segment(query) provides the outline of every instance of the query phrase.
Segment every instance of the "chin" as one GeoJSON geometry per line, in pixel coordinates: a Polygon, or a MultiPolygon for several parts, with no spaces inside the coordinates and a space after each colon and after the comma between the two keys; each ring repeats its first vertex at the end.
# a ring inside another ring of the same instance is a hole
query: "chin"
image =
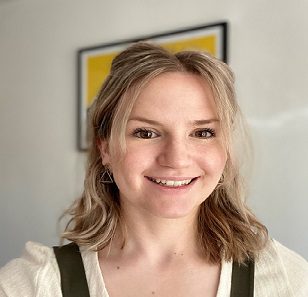
{"type": "Polygon", "coordinates": [[[188,207],[190,208],[184,207],[186,208],[172,208],[172,207],[168,209],[156,209],[153,211],[152,209],[151,213],[156,217],[166,219],[179,219],[183,218],[192,217],[196,216],[198,212],[198,208],[188,207]]]}

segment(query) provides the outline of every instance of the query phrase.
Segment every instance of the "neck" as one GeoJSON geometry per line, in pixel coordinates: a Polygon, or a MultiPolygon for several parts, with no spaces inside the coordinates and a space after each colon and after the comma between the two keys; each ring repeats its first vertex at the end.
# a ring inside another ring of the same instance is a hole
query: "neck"
{"type": "Polygon", "coordinates": [[[125,228],[125,245],[122,247],[123,240],[118,231],[115,239],[109,248],[110,254],[116,256],[116,255],[125,257],[125,256],[142,258],[151,262],[159,262],[176,256],[187,257],[185,256],[194,257],[201,257],[196,238],[196,216],[189,216],[178,218],[159,218],[147,213],[137,213],[131,210],[128,212],[123,212],[123,220],[125,228]]]}

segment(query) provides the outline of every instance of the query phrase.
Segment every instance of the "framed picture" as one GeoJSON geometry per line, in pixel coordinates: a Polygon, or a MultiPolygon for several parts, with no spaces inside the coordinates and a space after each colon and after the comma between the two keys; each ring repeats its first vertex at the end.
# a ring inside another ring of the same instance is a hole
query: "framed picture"
{"type": "Polygon", "coordinates": [[[144,40],[159,44],[164,47],[173,52],[180,51],[186,49],[194,49],[207,51],[223,61],[227,62],[227,22],[221,22],[219,23],[209,24],[175,31],[129,39],[90,47],[80,49],[77,54],[78,62],[78,144],[79,150],[87,150],[88,146],[87,139],[87,128],[88,110],[95,98],[104,80],[109,72],[113,58],[121,51],[133,43],[139,41],[144,40]]]}

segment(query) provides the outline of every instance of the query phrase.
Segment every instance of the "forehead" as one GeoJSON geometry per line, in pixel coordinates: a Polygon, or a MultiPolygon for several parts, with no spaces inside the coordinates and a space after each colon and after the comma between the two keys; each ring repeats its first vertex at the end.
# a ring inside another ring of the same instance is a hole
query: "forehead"
{"type": "Polygon", "coordinates": [[[140,116],[152,118],[158,118],[162,120],[194,120],[210,118],[217,118],[217,113],[212,90],[207,81],[200,76],[195,74],[182,72],[171,72],[162,74],[153,79],[143,87],[133,106],[130,117],[140,116]]]}

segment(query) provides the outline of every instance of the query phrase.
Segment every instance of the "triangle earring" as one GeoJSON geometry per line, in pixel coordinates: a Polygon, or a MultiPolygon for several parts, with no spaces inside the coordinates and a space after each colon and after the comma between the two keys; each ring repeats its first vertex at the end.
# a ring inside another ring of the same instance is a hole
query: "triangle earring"
{"type": "Polygon", "coordinates": [[[114,182],[111,176],[111,173],[109,169],[107,167],[101,176],[100,181],[100,182],[104,184],[110,184],[114,182]]]}
{"type": "Polygon", "coordinates": [[[222,175],[217,185],[216,184],[216,189],[222,186],[224,182],[224,178],[225,180],[223,173],[222,175]]]}

